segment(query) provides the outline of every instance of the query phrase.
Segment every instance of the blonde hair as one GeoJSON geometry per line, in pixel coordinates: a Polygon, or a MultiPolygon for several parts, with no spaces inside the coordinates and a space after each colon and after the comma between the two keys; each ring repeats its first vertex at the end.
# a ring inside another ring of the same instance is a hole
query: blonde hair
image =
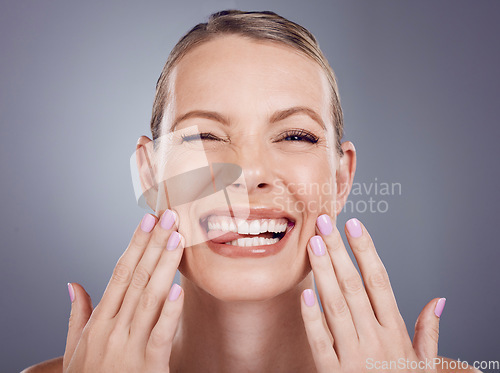
{"type": "Polygon", "coordinates": [[[157,82],[151,121],[151,129],[153,141],[161,135],[161,124],[168,97],[169,76],[176,63],[193,48],[221,35],[234,34],[258,40],[266,40],[280,43],[290,46],[318,63],[324,71],[328,79],[331,96],[331,113],[334,125],[336,141],[336,149],[339,155],[344,155],[340,146],[343,135],[343,117],[335,74],[319,47],[318,43],[313,35],[305,28],[270,11],[255,11],[247,12],[236,10],[225,10],[211,14],[208,22],[198,24],[182,37],[172,50],[157,82]]]}

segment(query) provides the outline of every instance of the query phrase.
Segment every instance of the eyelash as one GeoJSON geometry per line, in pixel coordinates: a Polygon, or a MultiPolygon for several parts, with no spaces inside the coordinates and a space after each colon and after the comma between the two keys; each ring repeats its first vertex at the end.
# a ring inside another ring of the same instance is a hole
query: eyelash
{"type": "MultiPolygon", "coordinates": [[[[279,138],[272,142],[277,142],[285,140],[293,137],[299,139],[289,140],[287,141],[305,141],[314,144],[318,142],[319,138],[313,134],[305,130],[301,129],[294,129],[284,132],[279,138]]],[[[203,140],[222,141],[227,141],[216,136],[208,132],[204,132],[199,134],[188,135],[182,134],[182,142],[188,142],[199,139],[203,140]]]]}
{"type": "Polygon", "coordinates": [[[220,138],[208,132],[204,132],[199,134],[187,135],[184,134],[180,137],[182,137],[182,142],[189,142],[195,140],[201,139],[202,140],[224,141],[227,141],[225,140],[220,138]]]}
{"type": "Polygon", "coordinates": [[[293,129],[287,131],[281,135],[279,139],[273,142],[276,142],[284,140],[285,140],[292,137],[298,138],[300,139],[288,140],[289,141],[305,141],[314,144],[318,142],[319,138],[313,134],[305,130],[301,129],[293,129]]]}

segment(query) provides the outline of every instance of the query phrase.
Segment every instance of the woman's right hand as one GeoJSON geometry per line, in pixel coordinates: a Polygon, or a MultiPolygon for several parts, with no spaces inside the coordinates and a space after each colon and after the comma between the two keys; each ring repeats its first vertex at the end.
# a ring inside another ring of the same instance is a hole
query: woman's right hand
{"type": "Polygon", "coordinates": [[[65,351],[63,361],[63,373],[77,372],[169,372],[169,363],[173,340],[180,317],[184,299],[182,288],[176,284],[171,287],[184,250],[184,238],[175,230],[179,220],[174,212],[166,210],[158,224],[156,217],[147,213],[134,233],[129,245],[117,263],[101,301],[93,311],[90,297],[80,285],[75,283],[69,284],[72,305],[65,351]]]}

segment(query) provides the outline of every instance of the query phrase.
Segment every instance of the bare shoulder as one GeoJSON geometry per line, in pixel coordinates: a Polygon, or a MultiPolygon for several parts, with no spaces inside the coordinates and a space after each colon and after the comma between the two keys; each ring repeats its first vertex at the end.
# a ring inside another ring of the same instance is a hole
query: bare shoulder
{"type": "Polygon", "coordinates": [[[45,361],[34,365],[23,370],[21,373],[62,373],[63,367],[63,356],[45,361]]]}
{"type": "Polygon", "coordinates": [[[483,373],[479,370],[474,368],[470,365],[465,368],[463,362],[453,359],[445,357],[439,356],[442,362],[437,369],[438,373],[483,373]]]}

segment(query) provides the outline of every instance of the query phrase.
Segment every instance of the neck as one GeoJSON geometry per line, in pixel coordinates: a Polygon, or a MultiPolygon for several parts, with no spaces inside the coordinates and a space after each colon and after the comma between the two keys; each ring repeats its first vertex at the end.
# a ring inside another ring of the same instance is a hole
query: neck
{"type": "Polygon", "coordinates": [[[314,286],[311,272],[298,286],[272,299],[256,302],[224,302],[215,298],[198,287],[188,279],[181,275],[181,284],[185,292],[184,305],[180,323],[172,351],[172,372],[280,372],[310,372],[314,366],[300,310],[300,295],[303,290],[314,286]]]}

